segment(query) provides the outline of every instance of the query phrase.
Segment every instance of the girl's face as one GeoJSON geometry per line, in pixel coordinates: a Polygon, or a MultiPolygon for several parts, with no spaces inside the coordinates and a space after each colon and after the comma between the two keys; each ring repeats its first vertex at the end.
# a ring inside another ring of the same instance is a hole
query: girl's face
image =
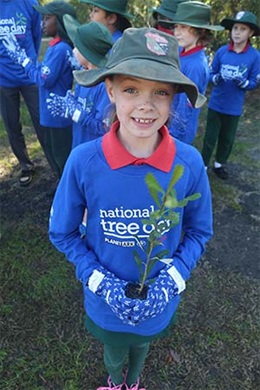
{"type": "Polygon", "coordinates": [[[90,14],[90,20],[93,21],[99,22],[105,25],[106,25],[106,14],[105,10],[102,9],[95,6],[94,6],[91,13],[90,14]]]}
{"type": "Polygon", "coordinates": [[[43,18],[43,31],[47,36],[54,37],[57,35],[57,27],[56,16],[54,15],[44,15],[43,18]]]}
{"type": "Polygon", "coordinates": [[[102,9],[95,6],[94,6],[91,13],[90,14],[90,19],[91,21],[95,21],[101,23],[106,26],[109,30],[109,31],[113,32],[114,31],[114,27],[113,27],[116,22],[117,18],[116,14],[107,14],[105,10],[102,9]]]}
{"type": "Polygon", "coordinates": [[[248,25],[241,23],[235,23],[232,28],[231,33],[231,38],[234,43],[234,44],[245,45],[252,36],[254,33],[254,32],[248,25]]]}
{"type": "Polygon", "coordinates": [[[190,50],[196,47],[199,38],[197,34],[196,35],[196,30],[194,29],[190,26],[179,24],[175,24],[174,27],[174,35],[176,38],[178,42],[179,46],[180,46],[186,51],[190,50]]]}
{"type": "Polygon", "coordinates": [[[117,116],[120,123],[119,133],[119,137],[129,143],[139,140],[156,140],[158,136],[158,130],[165,124],[168,119],[172,100],[177,88],[171,84],[154,81],[150,81],[123,75],[116,75],[111,79],[106,78],[106,85],[109,97],[112,103],[115,103],[117,116]]]}
{"type": "Polygon", "coordinates": [[[88,70],[90,69],[94,69],[97,67],[94,65],[84,57],[76,47],[73,49],[73,53],[79,64],[84,67],[84,68],[88,70]]]}

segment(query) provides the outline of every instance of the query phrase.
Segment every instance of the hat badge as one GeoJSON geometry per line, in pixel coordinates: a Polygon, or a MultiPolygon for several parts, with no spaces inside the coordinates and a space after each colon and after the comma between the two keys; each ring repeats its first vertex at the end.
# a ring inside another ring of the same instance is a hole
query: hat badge
{"type": "Polygon", "coordinates": [[[168,41],[165,37],[161,36],[158,34],[149,32],[145,34],[146,40],[146,45],[149,51],[159,56],[163,55],[167,55],[168,49],[168,41]]]}
{"type": "Polygon", "coordinates": [[[244,11],[239,11],[241,12],[238,12],[235,19],[238,20],[242,18],[243,18],[243,17],[245,13],[244,11]]]}

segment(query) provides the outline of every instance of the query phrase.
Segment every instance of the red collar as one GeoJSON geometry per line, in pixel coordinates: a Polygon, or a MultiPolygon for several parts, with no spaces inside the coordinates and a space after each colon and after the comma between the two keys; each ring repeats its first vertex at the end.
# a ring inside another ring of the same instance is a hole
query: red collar
{"type": "Polygon", "coordinates": [[[50,45],[51,47],[56,45],[58,43],[62,41],[63,40],[59,37],[55,37],[57,38],[53,38],[49,43],[49,47],[50,45]]]}
{"type": "Polygon", "coordinates": [[[189,50],[188,51],[184,51],[184,49],[182,49],[182,52],[181,50],[180,55],[181,57],[189,55],[197,52],[204,49],[204,46],[200,45],[201,46],[196,46],[196,47],[189,50]]]}
{"type": "Polygon", "coordinates": [[[172,166],[175,157],[176,151],[176,146],[173,138],[169,134],[169,132],[166,126],[164,126],[159,130],[162,136],[162,140],[157,148],[151,156],[147,158],[138,158],[129,153],[120,142],[116,134],[118,130],[119,126],[119,122],[117,120],[111,127],[109,132],[105,134],[102,140],[102,148],[107,161],[111,169],[118,169],[125,166],[130,165],[141,165],[146,164],[154,167],[165,172],[169,172],[172,166]]]}
{"type": "MultiPolygon", "coordinates": [[[[247,43],[241,52],[237,53],[240,54],[238,53],[243,53],[247,51],[250,45],[250,43],[247,43]]],[[[228,47],[229,52],[230,51],[234,51],[234,44],[235,43],[231,42],[228,47]]]]}

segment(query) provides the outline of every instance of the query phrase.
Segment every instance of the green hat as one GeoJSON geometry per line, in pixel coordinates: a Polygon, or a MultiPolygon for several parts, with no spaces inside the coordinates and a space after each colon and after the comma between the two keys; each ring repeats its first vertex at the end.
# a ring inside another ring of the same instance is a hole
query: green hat
{"type": "Polygon", "coordinates": [[[81,25],[78,21],[69,15],[64,15],[63,19],[66,30],[70,38],[74,45],[86,59],[94,65],[98,67],[102,67],[106,65],[107,59],[106,55],[113,45],[113,41],[112,36],[107,28],[101,23],[96,22],[92,21],[86,24],[81,25]]]}
{"type": "Polygon", "coordinates": [[[134,16],[128,13],[127,12],[127,6],[128,0],[80,0],[81,3],[87,3],[102,9],[106,11],[121,15],[126,18],[131,20],[134,16]]]}
{"type": "Polygon", "coordinates": [[[66,32],[62,17],[66,14],[68,14],[75,18],[76,18],[76,12],[74,8],[71,4],[69,4],[64,1],[54,1],[42,6],[36,5],[33,6],[39,13],[47,15],[55,15],[57,20],[57,23],[58,33],[60,37],[66,40],[68,40],[67,32],[66,32]]]}
{"type": "Polygon", "coordinates": [[[247,11],[241,11],[236,14],[235,18],[226,18],[222,20],[221,25],[225,28],[229,30],[231,30],[234,24],[236,23],[240,23],[245,24],[252,28],[254,31],[254,35],[259,37],[260,33],[260,29],[257,23],[257,19],[255,15],[251,12],[247,11]]]}
{"type": "Polygon", "coordinates": [[[158,8],[153,8],[153,14],[152,12],[153,18],[157,20],[161,15],[168,19],[172,20],[174,18],[178,5],[183,2],[188,1],[186,0],[163,0],[161,4],[158,8]]]}
{"type": "Polygon", "coordinates": [[[39,13],[44,14],[59,16],[63,16],[65,14],[69,14],[75,17],[76,17],[76,13],[74,7],[70,4],[64,1],[54,1],[42,6],[38,5],[33,6],[39,13]]]}
{"type": "Polygon", "coordinates": [[[165,24],[169,25],[180,24],[187,25],[192,27],[206,29],[215,31],[219,31],[223,30],[223,27],[219,25],[210,25],[211,7],[208,5],[198,1],[187,1],[179,4],[175,15],[172,21],[164,21],[165,24]]]}
{"type": "Polygon", "coordinates": [[[114,44],[105,68],[85,71],[74,71],[73,73],[76,80],[79,84],[86,86],[93,86],[106,79],[106,77],[114,75],[125,75],[148,80],[176,84],[178,85],[178,92],[185,92],[193,106],[197,108],[201,107],[206,100],[206,98],[198,92],[196,85],[180,71],[179,57],[178,52],[178,43],[175,37],[153,28],[143,28],[130,28],[124,31],[123,35],[114,44]]]}

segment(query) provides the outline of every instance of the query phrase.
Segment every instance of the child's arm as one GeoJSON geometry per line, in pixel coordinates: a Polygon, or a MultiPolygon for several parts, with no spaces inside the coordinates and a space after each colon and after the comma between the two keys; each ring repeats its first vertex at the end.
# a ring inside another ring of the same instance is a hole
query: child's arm
{"type": "Polygon", "coordinates": [[[92,272],[100,266],[95,254],[91,249],[86,246],[86,242],[80,238],[79,226],[82,221],[83,216],[87,207],[82,185],[79,181],[79,166],[73,162],[77,161],[75,150],[73,150],[67,162],[60,182],[55,195],[51,209],[49,227],[49,236],[52,243],[58,250],[66,255],[67,259],[75,265],[77,279],[84,283],[87,281],[92,272]]]}
{"type": "Polygon", "coordinates": [[[109,103],[109,100],[106,92],[105,87],[97,89],[96,87],[92,88],[93,92],[93,100],[92,105],[84,109],[78,98],[73,95],[71,91],[67,91],[66,97],[63,97],[53,93],[51,93],[46,101],[48,110],[50,111],[52,116],[69,117],[76,123],[77,123],[83,127],[89,132],[95,136],[102,136],[105,132],[103,121],[104,110],[109,103]],[[98,92],[96,95],[94,91],[98,92]]]}
{"type": "Polygon", "coordinates": [[[65,63],[69,67],[67,59],[67,48],[63,47],[62,50],[53,50],[52,54],[48,60],[44,62],[40,65],[36,65],[28,56],[24,49],[21,48],[16,38],[13,34],[9,34],[4,37],[3,42],[9,56],[15,63],[21,65],[32,82],[38,85],[47,87],[48,88],[52,87],[57,81],[61,74],[65,63]]]}

